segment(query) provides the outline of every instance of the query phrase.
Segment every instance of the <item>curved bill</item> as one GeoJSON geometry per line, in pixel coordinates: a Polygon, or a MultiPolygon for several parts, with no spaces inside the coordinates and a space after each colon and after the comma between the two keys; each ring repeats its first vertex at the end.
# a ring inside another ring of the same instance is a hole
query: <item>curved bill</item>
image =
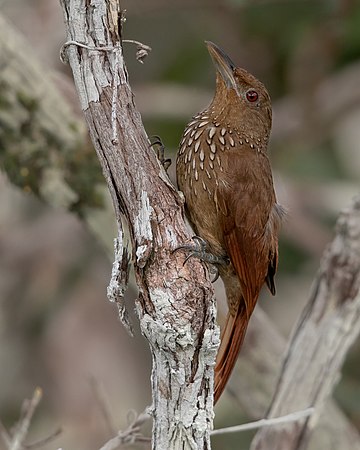
{"type": "Polygon", "coordinates": [[[232,60],[230,58],[223,50],[213,43],[209,41],[205,41],[210,55],[216,68],[221,76],[225,83],[228,88],[232,88],[236,90],[236,81],[234,77],[234,71],[236,67],[232,60]]]}

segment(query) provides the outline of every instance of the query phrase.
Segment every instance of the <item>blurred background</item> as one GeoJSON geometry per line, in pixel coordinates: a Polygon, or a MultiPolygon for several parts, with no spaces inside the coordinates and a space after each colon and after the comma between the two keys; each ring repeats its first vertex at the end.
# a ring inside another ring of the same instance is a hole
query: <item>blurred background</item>
{"type": "MultiPolygon", "coordinates": [[[[360,152],[360,2],[350,0],[262,0],[209,0],[205,1],[124,0],[121,6],[127,10],[123,38],[139,40],[153,48],[143,65],[136,62],[134,45],[125,44],[124,49],[131,83],[148,135],[160,135],[173,162],[182,131],[191,116],[207,106],[214,91],[214,70],[203,40],[210,40],[221,46],[239,66],[246,68],[266,84],[273,100],[274,120],[271,148],[271,158],[279,201],[288,209],[288,217],[281,235],[277,296],[273,299],[264,290],[260,303],[284,336],[288,335],[305,303],[324,248],[331,239],[337,215],[359,190],[360,152]]],[[[84,194],[69,207],[49,201],[36,186],[42,182],[41,175],[31,181],[28,172],[37,171],[39,162],[33,158],[22,165],[22,182],[17,177],[18,167],[9,165],[7,143],[1,114],[7,109],[3,80],[4,63],[0,69],[0,418],[8,428],[17,420],[23,399],[30,397],[36,386],[41,386],[45,394],[33,420],[29,441],[43,438],[61,425],[63,433],[44,449],[98,449],[111,435],[101,412],[99,396],[106,399],[115,429],[126,427],[128,413],[131,409],[141,412],[151,401],[149,377],[151,362],[147,345],[136,325],[136,337],[132,340],[120,325],[115,308],[107,301],[106,290],[111,270],[112,246],[115,230],[109,207],[91,200],[84,194]]],[[[62,12],[57,0],[0,0],[0,13],[12,22],[32,50],[26,55],[42,68],[42,73],[53,81],[78,121],[82,120],[68,67],[60,62],[59,51],[65,39],[62,12]]],[[[360,428],[360,347],[357,343],[348,356],[343,376],[334,397],[354,424],[360,428]]],[[[248,420],[244,411],[225,393],[217,411],[216,427],[234,425],[248,420]]],[[[214,438],[214,448],[248,448],[252,433],[231,437],[214,438]]],[[[94,155],[88,140],[84,137],[80,162],[92,160],[94,155]]],[[[130,312],[136,299],[136,288],[133,284],[126,293],[130,312]]],[[[21,134],[13,138],[14,152],[21,155],[21,134]]],[[[86,171],[84,183],[95,184],[92,171],[86,171]]],[[[76,178],[80,172],[75,163],[67,178],[76,178]]],[[[174,176],[174,163],[169,173],[174,176]]]]}

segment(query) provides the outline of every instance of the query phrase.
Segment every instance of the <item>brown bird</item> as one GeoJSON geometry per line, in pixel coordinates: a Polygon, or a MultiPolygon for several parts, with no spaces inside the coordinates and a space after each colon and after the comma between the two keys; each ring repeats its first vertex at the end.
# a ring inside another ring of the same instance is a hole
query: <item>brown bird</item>
{"type": "Polygon", "coordinates": [[[207,243],[208,258],[199,248],[194,254],[206,260],[219,262],[218,268],[225,287],[229,311],[222,334],[215,370],[214,402],[218,400],[225,387],[235,363],[244,338],[249,320],[257,301],[262,285],[266,283],[271,293],[275,294],[274,278],[278,262],[278,235],[283,209],[276,201],[270,164],[267,151],[272,119],[271,101],[265,86],[246,70],[237,68],[225,52],[211,42],[205,42],[217,70],[215,95],[209,107],[195,116],[185,129],[177,157],[177,182],[186,199],[185,209],[188,219],[196,234],[207,243]]]}

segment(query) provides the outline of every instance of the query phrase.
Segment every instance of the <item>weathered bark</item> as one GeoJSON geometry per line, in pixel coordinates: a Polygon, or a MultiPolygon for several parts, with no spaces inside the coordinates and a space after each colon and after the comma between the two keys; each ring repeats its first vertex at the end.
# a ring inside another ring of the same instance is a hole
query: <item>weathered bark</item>
{"type": "Polygon", "coordinates": [[[360,197],[357,197],[349,208],[340,215],[337,224],[336,237],[323,256],[319,271],[315,279],[310,299],[296,326],[285,357],[281,374],[268,416],[274,417],[312,406],[315,408],[315,414],[307,420],[282,427],[269,427],[259,430],[250,449],[255,450],[275,449],[280,450],[303,450],[307,448],[311,434],[335,385],[339,381],[341,368],[347,352],[360,331],[360,197]]]}
{"type": "Polygon", "coordinates": [[[67,32],[67,40],[78,43],[68,44],[64,50],[73,72],[75,83],[92,139],[112,197],[118,223],[121,228],[121,214],[125,216],[128,221],[133,250],[133,259],[139,292],[137,307],[142,332],[148,340],[153,358],[152,384],[153,400],[152,414],[154,419],[153,432],[153,449],[210,449],[209,431],[212,427],[213,415],[213,370],[219,339],[213,290],[203,267],[198,261],[192,260],[183,267],[184,256],[180,252],[173,254],[173,250],[190,237],[183,221],[182,199],[171,184],[150,145],[134,103],[122,54],[118,15],[111,8],[118,3],[101,0],[62,0],[67,32]]]}

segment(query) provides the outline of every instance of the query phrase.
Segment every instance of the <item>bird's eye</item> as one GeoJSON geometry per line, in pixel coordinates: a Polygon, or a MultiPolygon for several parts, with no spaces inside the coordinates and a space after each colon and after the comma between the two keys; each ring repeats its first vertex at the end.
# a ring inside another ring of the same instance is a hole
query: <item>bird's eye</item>
{"type": "Polygon", "coordinates": [[[249,102],[254,102],[258,100],[258,93],[254,90],[250,90],[246,93],[246,97],[249,102]]]}

